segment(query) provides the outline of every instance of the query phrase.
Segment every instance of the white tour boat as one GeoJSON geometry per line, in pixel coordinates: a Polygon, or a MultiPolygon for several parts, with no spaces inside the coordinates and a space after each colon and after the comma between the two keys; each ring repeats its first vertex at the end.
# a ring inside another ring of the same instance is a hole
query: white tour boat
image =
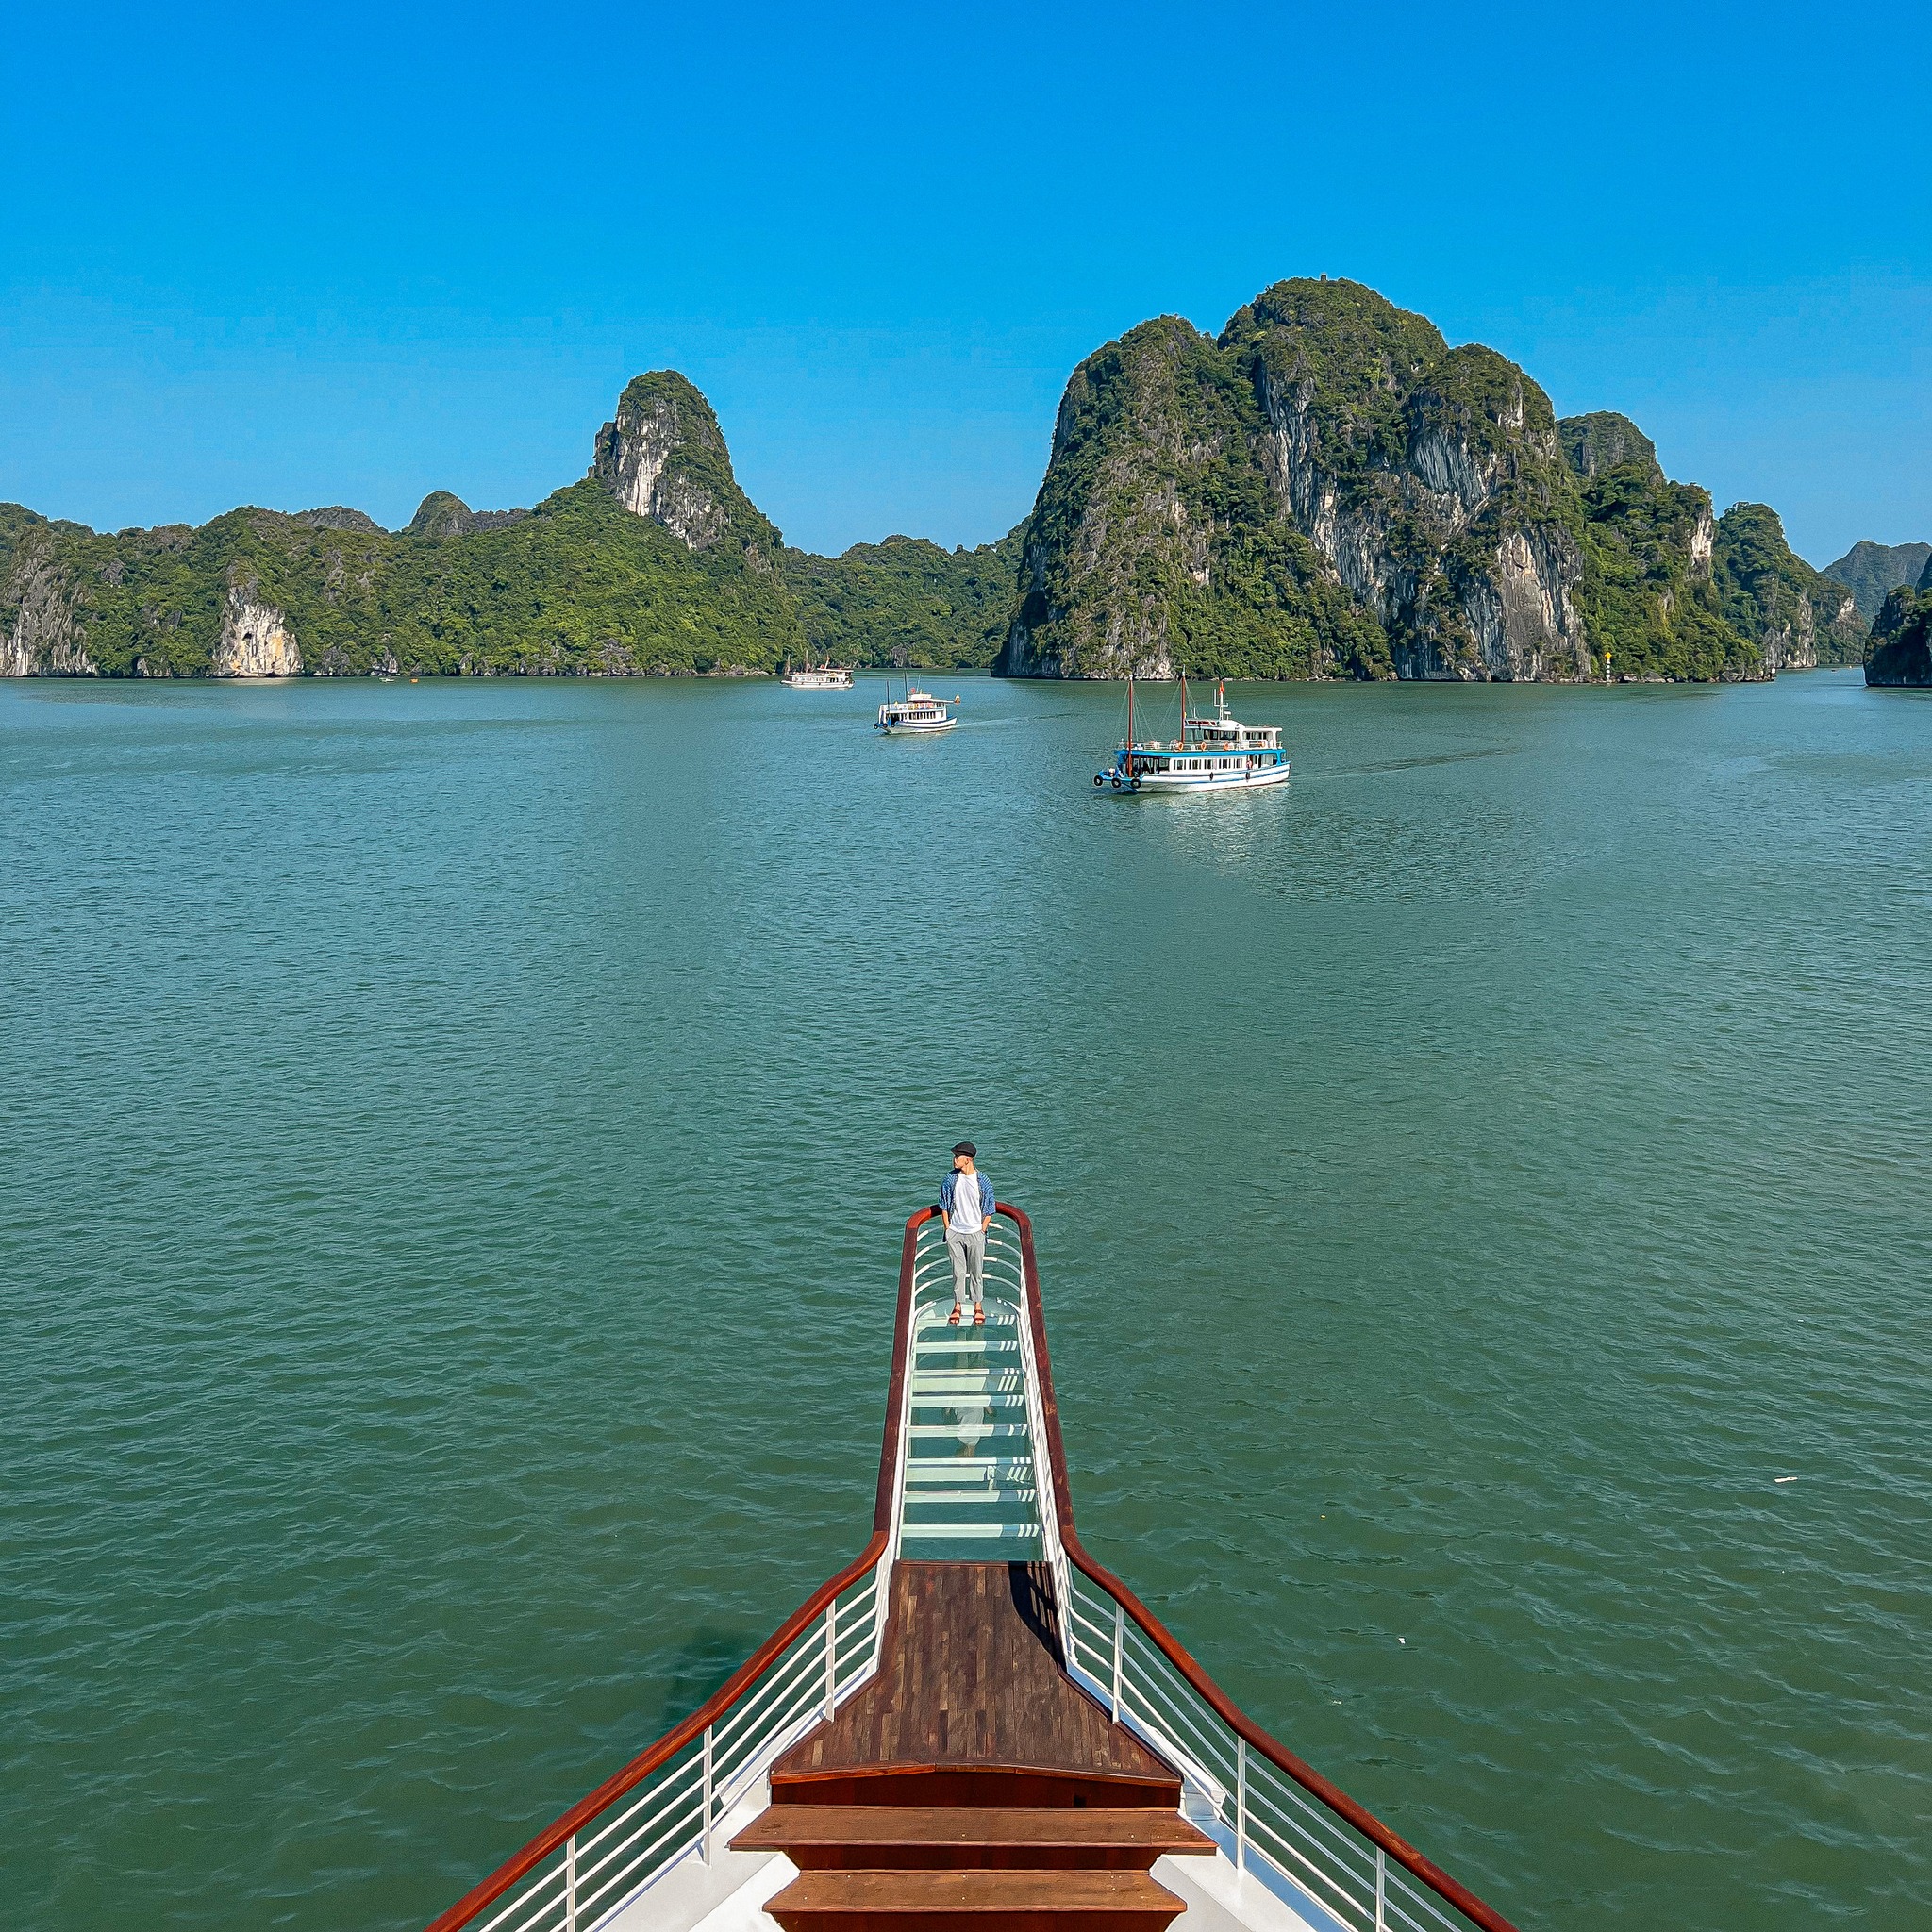
{"type": "Polygon", "coordinates": [[[819,665],[808,664],[794,670],[787,661],[783,676],[784,685],[792,690],[850,690],[855,685],[851,670],[827,661],[819,665]]]}
{"type": "Polygon", "coordinates": [[[1217,685],[1216,709],[1212,716],[1189,713],[1184,676],[1181,681],[1182,731],[1174,741],[1137,739],[1134,727],[1134,679],[1128,676],[1128,727],[1125,741],[1118,749],[1112,765],[1094,774],[1094,787],[1135,792],[1181,793],[1273,786],[1290,777],[1290,760],[1280,742],[1280,728],[1246,725],[1227,712],[1224,684],[1217,685]]]}
{"type": "MultiPolygon", "coordinates": [[[[957,724],[958,717],[947,702],[915,687],[908,686],[898,699],[889,698],[879,708],[874,729],[887,734],[930,735],[949,730],[957,724]]],[[[957,697],[949,703],[956,707],[958,701],[957,697]]]]}

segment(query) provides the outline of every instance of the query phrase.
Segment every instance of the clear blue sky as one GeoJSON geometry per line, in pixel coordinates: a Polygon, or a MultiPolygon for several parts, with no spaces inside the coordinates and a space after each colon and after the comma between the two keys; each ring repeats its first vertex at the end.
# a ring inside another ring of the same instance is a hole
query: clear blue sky
{"type": "Polygon", "coordinates": [[[998,536],[1031,507],[1065,375],[1083,355],[1148,315],[1174,311],[1209,329],[1268,282],[1293,274],[1348,275],[1526,365],[1563,411],[1622,408],[1651,432],[1672,475],[1779,508],[1800,552],[1824,562],[1858,539],[1932,540],[1932,129],[1924,6],[1587,7],[67,7],[16,10],[0,47],[8,181],[0,220],[0,496],[100,526],[206,518],[244,500],[284,508],[347,502],[394,525],[434,487],[483,508],[528,503],[580,474],[623,379],[649,366],[680,367],[712,397],[746,488],[794,542],[824,550],[901,530],[955,542],[998,536]]]}

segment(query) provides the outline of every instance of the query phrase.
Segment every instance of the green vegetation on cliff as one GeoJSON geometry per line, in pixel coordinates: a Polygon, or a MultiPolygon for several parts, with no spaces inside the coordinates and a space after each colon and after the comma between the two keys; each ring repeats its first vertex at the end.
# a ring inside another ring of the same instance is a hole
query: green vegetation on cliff
{"type": "Polygon", "coordinates": [[[1666,480],[1649,441],[1627,419],[1606,413],[1557,421],[1545,393],[1516,364],[1480,345],[1449,346],[1434,325],[1358,284],[1322,278],[1279,282],[1238,311],[1216,339],[1174,317],[1143,324],[1085,359],[1061,402],[1049,469],[1024,534],[1021,602],[997,668],[1015,675],[1110,675],[1191,671],[1254,675],[1567,679],[1622,676],[1717,678],[1765,675],[1762,648],[1726,618],[1712,574],[1713,515],[1706,491],[1666,480]]]}
{"type": "Polygon", "coordinates": [[[853,666],[906,668],[988,668],[1004,640],[1014,598],[1022,533],[1017,529],[994,543],[949,551],[925,540],[892,535],[877,544],[859,544],[830,558],[787,549],[782,562],[810,654],[853,666]]]}
{"type": "MultiPolygon", "coordinates": [[[[591,478],[558,492],[527,515],[471,534],[400,534],[315,526],[273,511],[241,508],[205,525],[102,535],[14,513],[0,558],[0,582],[14,583],[27,551],[62,585],[76,643],[99,674],[178,676],[208,674],[231,593],[279,611],[309,673],[359,675],[379,668],[430,673],[690,672],[773,668],[804,640],[774,557],[724,542],[693,553],[666,527],[629,513],[591,478]]],[[[424,520],[428,532],[450,527],[447,514],[424,520]]],[[[0,608],[0,630],[17,623],[17,609],[0,608]]]]}
{"type": "Polygon", "coordinates": [[[1790,549],[1779,516],[1766,505],[1740,503],[1731,507],[1717,523],[1713,570],[1725,619],[1740,633],[1756,638],[1773,668],[1856,664],[1863,660],[1867,631],[1850,590],[1811,568],[1790,549]]]}
{"type": "Polygon", "coordinates": [[[1709,567],[1715,534],[1710,498],[1700,487],[1668,482],[1653,459],[1615,463],[1579,480],[1581,570],[1574,594],[1599,668],[1607,653],[1610,675],[1618,678],[1707,681],[1761,675],[1762,653],[1724,618],[1709,567]]]}
{"type": "Polygon", "coordinates": [[[1865,668],[1868,685],[1932,687],[1932,560],[1928,560],[1919,589],[1897,588],[1889,594],[1872,631],[1871,646],[1865,668]]]}
{"type": "Polygon", "coordinates": [[[1358,675],[1392,675],[1386,641],[1374,620],[1360,612],[1304,536],[1274,512],[1254,448],[1267,427],[1251,382],[1217,344],[1174,317],[1141,325],[1079,365],[1061,402],[1048,472],[1025,531],[1023,595],[1001,668],[1027,671],[1050,655],[1058,675],[1115,676],[1131,667],[1165,675],[1177,666],[1203,675],[1307,676],[1340,666],[1358,675]]]}
{"type": "Polygon", "coordinates": [[[1657,458],[1655,444],[1630,419],[1617,412],[1598,411],[1562,419],[1557,424],[1560,443],[1570,467],[1587,480],[1602,472],[1631,464],[1658,484],[1664,480],[1664,474],[1657,458]]]}

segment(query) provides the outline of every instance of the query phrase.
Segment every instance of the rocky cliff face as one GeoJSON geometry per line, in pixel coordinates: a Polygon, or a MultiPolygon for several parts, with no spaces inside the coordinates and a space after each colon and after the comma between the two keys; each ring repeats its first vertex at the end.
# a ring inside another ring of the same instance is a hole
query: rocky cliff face
{"type": "Polygon", "coordinates": [[[300,651],[281,611],[258,601],[243,589],[233,588],[228,593],[221,629],[212,651],[208,675],[220,678],[257,678],[298,675],[303,668],[300,651]]]}
{"type": "Polygon", "coordinates": [[[1272,434],[1262,458],[1277,503],[1389,638],[1400,677],[1504,679],[1588,676],[1589,652],[1572,591],[1580,569],[1576,543],[1552,508],[1568,485],[1549,401],[1520,369],[1479,345],[1450,350],[1431,325],[1351,283],[1280,283],[1235,316],[1222,339],[1259,397],[1272,434]]]}
{"type": "Polygon", "coordinates": [[[634,378],[623,392],[614,420],[604,425],[597,437],[592,475],[633,515],[651,519],[673,532],[689,550],[703,550],[717,542],[732,522],[735,509],[763,523],[739,491],[717,419],[700,391],[675,371],[658,371],[634,378]]]}
{"type": "Polygon", "coordinates": [[[1889,595],[1872,630],[1870,654],[1864,665],[1868,686],[1932,687],[1932,560],[1928,560],[1919,589],[1896,588],[1889,595]]]}
{"type": "Polygon", "coordinates": [[[1932,566],[1932,543],[1917,542],[1890,546],[1861,541],[1840,558],[1824,568],[1823,575],[1852,589],[1859,614],[1868,621],[1875,620],[1892,589],[1916,587],[1926,569],[1932,566]]]}
{"type": "Polygon", "coordinates": [[[0,677],[96,675],[99,668],[88,652],[67,574],[62,567],[56,527],[13,506],[4,507],[21,520],[10,544],[0,530],[0,677]]]}
{"type": "Polygon", "coordinates": [[[1238,312],[1215,339],[1173,317],[1143,325],[1076,369],[1061,404],[1047,474],[1024,540],[1020,593],[996,670],[1019,675],[1229,675],[1568,680],[1599,676],[1610,653],[1619,675],[1763,675],[1761,651],[1723,621],[1712,584],[1714,528],[1707,494],[1665,480],[1647,439],[1623,417],[1557,420],[1545,394],[1521,369],[1479,344],[1451,349],[1433,325],[1356,283],[1280,282],[1238,312]]]}
{"type": "Polygon", "coordinates": [[[1738,630],[1757,640],[1770,673],[1862,661],[1867,632],[1851,590],[1815,571],[1790,551],[1778,515],[1767,506],[1740,503],[1728,509],[1717,525],[1714,566],[1724,615],[1738,630]]]}
{"type": "Polygon", "coordinates": [[[1561,419],[1557,425],[1560,443],[1571,468],[1587,480],[1624,465],[1633,465],[1660,484],[1665,476],[1657,458],[1655,444],[1630,419],[1617,412],[1602,411],[1561,419]]]}

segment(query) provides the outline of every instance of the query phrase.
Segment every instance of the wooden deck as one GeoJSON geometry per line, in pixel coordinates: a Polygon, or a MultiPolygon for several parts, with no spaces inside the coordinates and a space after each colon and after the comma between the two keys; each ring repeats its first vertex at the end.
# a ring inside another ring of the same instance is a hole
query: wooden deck
{"type": "Polygon", "coordinates": [[[1002,1803],[1177,1806],[1177,1774],[1074,1685],[1062,1669],[1050,1577],[1039,1565],[904,1561],[895,1566],[878,1675],[836,1716],[780,1759],[773,1771],[774,1802],[1002,1803]],[[1021,1774],[1031,1790],[999,1797],[991,1773],[1008,1784],[1021,1774]],[[888,1798],[877,1781],[891,1774],[895,1795],[888,1798]]]}

